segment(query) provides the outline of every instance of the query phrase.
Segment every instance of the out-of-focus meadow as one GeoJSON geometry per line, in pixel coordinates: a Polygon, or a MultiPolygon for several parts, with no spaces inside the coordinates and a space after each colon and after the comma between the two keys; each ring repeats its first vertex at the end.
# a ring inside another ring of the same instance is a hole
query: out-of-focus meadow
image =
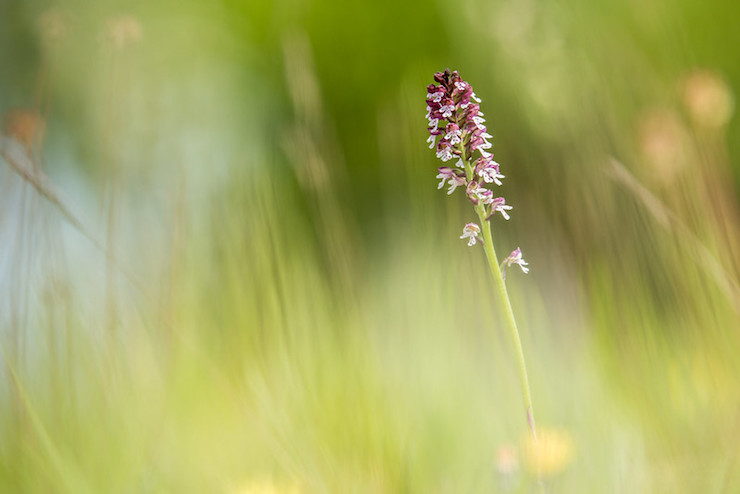
{"type": "Polygon", "coordinates": [[[127,2],[3,0],[0,5],[0,460],[1,493],[458,493],[538,491],[537,469],[547,492],[740,493],[740,121],[734,111],[740,88],[740,4],[733,0],[620,2],[514,0],[439,2],[238,1],[140,0],[127,2]],[[499,255],[521,245],[532,272],[512,271],[507,282],[522,334],[541,441],[529,443],[514,355],[495,302],[482,251],[457,238],[474,213],[461,194],[446,197],[434,178],[441,163],[426,146],[425,88],[444,67],[456,68],[476,89],[505,179],[501,192],[514,207],[510,222],[495,221],[494,233],[499,255]]]}

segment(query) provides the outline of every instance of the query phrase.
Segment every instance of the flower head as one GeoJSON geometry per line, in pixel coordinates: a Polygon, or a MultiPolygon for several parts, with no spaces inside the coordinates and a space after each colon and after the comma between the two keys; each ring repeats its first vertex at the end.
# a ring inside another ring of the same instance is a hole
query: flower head
{"type": "Polygon", "coordinates": [[[142,28],[137,18],[132,15],[125,14],[109,19],[107,23],[106,35],[108,38],[117,49],[122,49],[127,45],[139,41],[142,35],[142,28]]]}
{"type": "Polygon", "coordinates": [[[466,190],[468,197],[473,204],[478,205],[479,202],[485,205],[490,205],[493,201],[493,193],[492,191],[481,186],[475,180],[468,182],[466,190]]]}
{"type": "Polygon", "coordinates": [[[444,162],[449,161],[453,156],[453,151],[449,142],[445,140],[440,140],[437,146],[437,157],[441,159],[444,162]]]}
{"type": "Polygon", "coordinates": [[[487,183],[496,183],[496,185],[502,185],[500,179],[504,178],[504,175],[500,174],[500,165],[489,157],[487,158],[482,157],[477,160],[475,170],[476,174],[487,183]]]}
{"type": "Polygon", "coordinates": [[[536,440],[530,435],[522,439],[522,452],[525,466],[531,472],[546,477],[554,476],[564,471],[573,461],[576,451],[576,444],[570,432],[565,429],[543,428],[538,430],[539,434],[536,440]]]}
{"type": "MultiPolygon", "coordinates": [[[[491,138],[484,124],[483,114],[480,110],[480,100],[475,95],[470,84],[466,81],[462,80],[458,72],[447,69],[443,72],[437,72],[434,78],[440,85],[430,84],[427,88],[427,109],[428,129],[432,137],[430,142],[434,143],[436,135],[444,135],[443,140],[454,146],[460,145],[468,158],[472,158],[476,150],[482,157],[490,156],[490,152],[485,150],[492,148],[492,144],[487,140],[491,138]]],[[[444,160],[448,156],[446,152],[440,153],[438,147],[438,157],[444,160]]]]}
{"type": "Polygon", "coordinates": [[[461,137],[462,133],[457,124],[453,123],[449,123],[446,128],[445,140],[449,141],[451,145],[455,145],[461,142],[461,137]]]}
{"type": "Polygon", "coordinates": [[[518,246],[502,263],[502,275],[505,280],[506,276],[506,267],[510,267],[513,263],[519,265],[522,270],[525,274],[529,272],[528,263],[523,260],[521,251],[518,246]]]}
{"type": "Polygon", "coordinates": [[[463,233],[459,238],[462,239],[469,238],[468,246],[472,246],[476,244],[476,240],[480,233],[480,228],[477,224],[473,223],[468,223],[464,226],[463,233]]]}
{"type": "Polygon", "coordinates": [[[441,179],[437,189],[441,189],[444,185],[446,181],[450,187],[448,190],[448,195],[453,193],[457,186],[465,186],[465,179],[462,175],[462,172],[459,170],[454,170],[448,167],[441,167],[438,169],[439,173],[436,178],[441,179]]]}
{"type": "MultiPolygon", "coordinates": [[[[489,221],[498,211],[506,220],[510,219],[508,212],[513,206],[507,205],[504,197],[496,197],[488,184],[502,185],[501,181],[504,177],[500,170],[500,164],[493,160],[491,136],[486,126],[484,115],[480,108],[481,99],[476,96],[470,83],[462,79],[458,72],[447,69],[434,75],[435,84],[427,85],[426,114],[429,136],[427,140],[430,149],[435,149],[437,157],[444,162],[454,160],[454,166],[444,166],[439,168],[439,189],[449,184],[447,193],[451,194],[458,187],[464,188],[468,198],[474,205],[481,220],[489,221]]],[[[470,246],[476,243],[481,228],[471,223],[465,226],[462,238],[468,238],[470,246]]]]}
{"type": "Polygon", "coordinates": [[[492,217],[496,212],[500,212],[503,217],[507,220],[511,219],[506,211],[513,209],[513,207],[505,204],[505,199],[502,197],[498,197],[493,199],[491,203],[491,210],[490,214],[487,219],[492,217]]]}

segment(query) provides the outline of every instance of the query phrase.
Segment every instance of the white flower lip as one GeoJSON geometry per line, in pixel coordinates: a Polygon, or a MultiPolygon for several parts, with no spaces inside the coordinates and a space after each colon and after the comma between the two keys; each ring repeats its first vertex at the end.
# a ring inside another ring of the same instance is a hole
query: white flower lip
{"type": "Polygon", "coordinates": [[[463,229],[463,233],[459,238],[462,239],[469,238],[468,246],[472,246],[476,244],[477,238],[480,233],[480,228],[477,224],[473,223],[467,223],[463,229]]]}

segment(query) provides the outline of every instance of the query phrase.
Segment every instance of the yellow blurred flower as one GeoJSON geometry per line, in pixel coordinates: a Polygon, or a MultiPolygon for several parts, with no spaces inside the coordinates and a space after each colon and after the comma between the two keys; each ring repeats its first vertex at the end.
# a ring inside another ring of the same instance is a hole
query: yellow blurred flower
{"type": "Polygon", "coordinates": [[[573,460],[575,451],[575,445],[571,435],[566,429],[559,429],[537,428],[538,440],[536,441],[529,436],[523,440],[522,453],[525,466],[531,473],[546,476],[556,475],[566,469],[573,460]]]}
{"type": "Polygon", "coordinates": [[[708,70],[697,69],[690,73],[686,78],[683,85],[683,99],[691,117],[696,124],[712,128],[721,128],[729,122],[734,109],[734,100],[732,91],[727,83],[720,75],[708,70]]]}
{"type": "Polygon", "coordinates": [[[639,146],[644,158],[651,167],[656,178],[666,184],[671,184],[688,162],[688,153],[687,144],[689,140],[689,135],[678,115],[674,112],[665,109],[653,108],[641,114],[638,124],[638,132],[639,146]]]}
{"type": "Polygon", "coordinates": [[[234,494],[301,494],[302,492],[298,486],[294,484],[288,484],[278,483],[267,480],[260,480],[258,481],[250,481],[246,482],[236,489],[231,492],[234,494]]]}

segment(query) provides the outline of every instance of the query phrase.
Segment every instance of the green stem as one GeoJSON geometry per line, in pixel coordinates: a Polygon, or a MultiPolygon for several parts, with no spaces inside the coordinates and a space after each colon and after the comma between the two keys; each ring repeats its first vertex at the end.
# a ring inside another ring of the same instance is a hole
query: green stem
{"type": "MultiPolygon", "coordinates": [[[[474,207],[481,223],[483,244],[492,277],[496,286],[496,290],[500,304],[505,310],[510,334],[517,357],[527,421],[532,438],[537,442],[537,436],[526,364],[516,321],[501,270],[499,266],[492,238],[492,231],[490,222],[487,218],[487,213],[483,204],[479,203],[474,207]]],[[[468,182],[474,178],[474,171],[467,158],[464,147],[461,143],[460,148],[466,175],[468,182]]]]}
{"type": "MultiPolygon", "coordinates": [[[[492,229],[485,206],[479,200],[475,208],[481,224],[483,245],[489,266],[495,285],[500,304],[505,310],[510,334],[517,357],[527,421],[532,439],[536,444],[537,436],[534,415],[525,359],[515,318],[502,273],[497,258],[492,238],[492,229]]],[[[467,181],[469,182],[475,178],[475,171],[467,153],[464,142],[460,142],[458,146],[463,164],[467,181]]],[[[545,488],[538,465],[537,479],[540,493],[545,494],[545,488]]],[[[461,122],[456,122],[461,129],[461,122]]]]}
{"type": "Polygon", "coordinates": [[[475,208],[481,222],[483,243],[491,274],[494,280],[500,304],[505,310],[510,335],[516,352],[527,419],[531,435],[536,442],[537,438],[534,415],[526,365],[520,337],[516,321],[503,277],[497,259],[492,239],[492,234],[490,222],[486,220],[484,209],[480,205],[475,208]]]}

